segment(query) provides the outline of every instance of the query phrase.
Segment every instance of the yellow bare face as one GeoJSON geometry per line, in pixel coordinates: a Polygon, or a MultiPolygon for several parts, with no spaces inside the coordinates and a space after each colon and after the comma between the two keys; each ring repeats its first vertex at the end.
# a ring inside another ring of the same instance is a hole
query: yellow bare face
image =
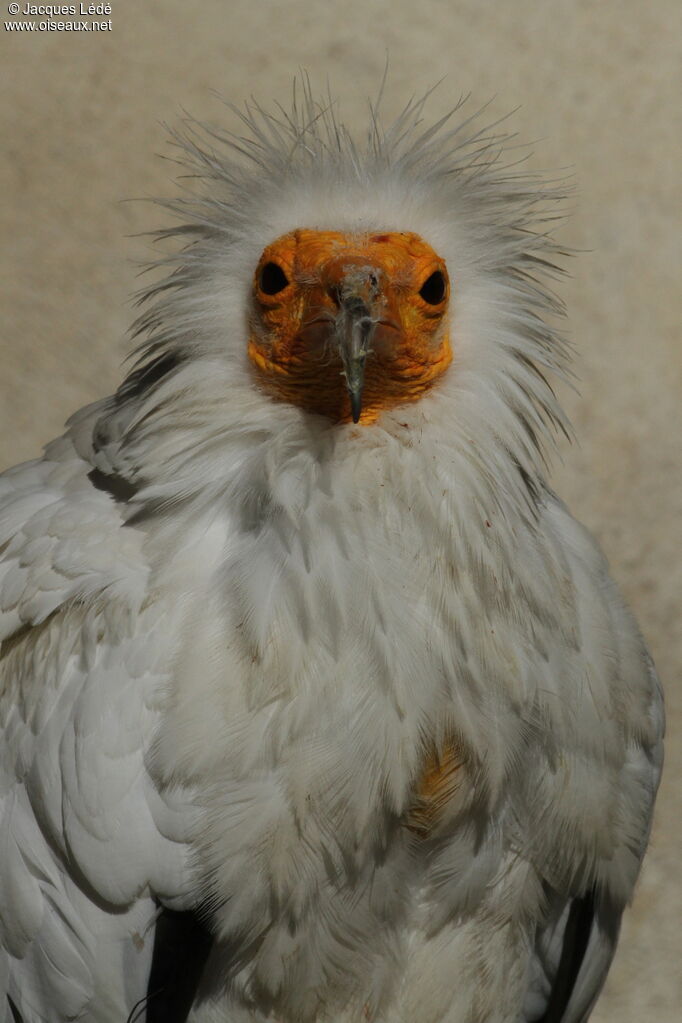
{"type": "Polygon", "coordinates": [[[280,237],[264,250],[253,278],[253,308],[248,352],[260,383],[275,397],[339,422],[373,423],[381,411],[419,399],[443,374],[453,358],[445,319],[450,287],[445,262],[416,233],[357,234],[301,229],[280,237]]]}

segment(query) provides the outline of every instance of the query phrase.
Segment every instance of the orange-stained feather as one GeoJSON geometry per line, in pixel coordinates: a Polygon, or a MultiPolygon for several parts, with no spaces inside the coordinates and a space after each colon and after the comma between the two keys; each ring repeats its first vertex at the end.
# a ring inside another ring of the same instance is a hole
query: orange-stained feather
{"type": "Polygon", "coordinates": [[[460,787],[462,779],[463,754],[459,747],[452,741],[448,741],[441,751],[432,750],[427,757],[415,789],[415,799],[405,817],[405,826],[420,838],[428,838],[442,821],[448,806],[460,787]]]}

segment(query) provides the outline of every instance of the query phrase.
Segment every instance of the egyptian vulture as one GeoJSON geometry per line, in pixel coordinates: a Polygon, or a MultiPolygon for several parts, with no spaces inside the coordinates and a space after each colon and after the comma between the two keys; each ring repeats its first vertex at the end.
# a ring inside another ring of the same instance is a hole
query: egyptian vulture
{"type": "Polygon", "coordinates": [[[0,1010],[5,1023],[179,1023],[578,1023],[587,1019],[602,986],[645,848],[661,763],[662,701],[652,661],[595,543],[546,484],[545,456],[557,431],[569,429],[549,380],[567,373],[568,347],[556,325],[561,303],[546,286],[561,250],[549,233],[563,197],[516,167],[499,133],[456,118],[424,127],[420,100],[385,128],[373,107],[366,137],[353,136],[307,86],[289,109],[246,108],[237,134],[190,124],[176,139],[200,184],[170,206],[180,220],[161,235],[180,239],[142,299],[139,360],[115,394],[78,412],[42,456],[0,477],[0,629],[1,647],[0,1010]]]}

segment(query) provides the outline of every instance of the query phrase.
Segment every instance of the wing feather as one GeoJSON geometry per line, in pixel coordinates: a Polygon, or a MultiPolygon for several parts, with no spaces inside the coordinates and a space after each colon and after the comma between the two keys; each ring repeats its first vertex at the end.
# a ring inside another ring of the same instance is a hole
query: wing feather
{"type": "Polygon", "coordinates": [[[622,914],[632,894],[650,832],[652,809],[661,774],[664,713],[661,687],[652,661],[633,619],[611,581],[605,559],[588,533],[573,520],[559,502],[550,502],[548,523],[564,538],[571,557],[571,569],[577,593],[580,669],[575,678],[583,683],[562,696],[579,701],[564,740],[560,765],[531,780],[534,792],[528,803],[543,820],[554,820],[544,833],[554,845],[543,850],[544,862],[552,867],[545,875],[551,906],[549,917],[536,935],[523,1018],[531,1023],[585,1023],[602,988],[616,948],[622,914]],[[573,875],[555,869],[559,859],[573,867],[573,875]]]}
{"type": "Polygon", "coordinates": [[[44,1023],[85,1016],[91,1020],[123,1019],[147,982],[158,896],[181,901],[187,890],[186,849],[188,802],[184,794],[166,794],[150,766],[150,751],[163,703],[174,627],[171,613],[150,593],[150,571],[144,548],[145,534],[125,525],[120,506],[87,477],[92,467],[76,453],[67,436],[49,447],[43,460],[21,466],[0,477],[0,717],[5,742],[0,750],[0,1020],[44,1023]]]}

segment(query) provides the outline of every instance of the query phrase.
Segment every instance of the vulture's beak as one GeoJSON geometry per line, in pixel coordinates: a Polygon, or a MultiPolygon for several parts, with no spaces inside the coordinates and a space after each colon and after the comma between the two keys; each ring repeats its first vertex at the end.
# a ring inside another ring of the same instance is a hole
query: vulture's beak
{"type": "Polygon", "coordinates": [[[362,266],[347,267],[340,282],[336,287],[334,296],[339,308],[334,323],[334,336],[337,343],[350,400],[353,423],[358,423],[362,409],[362,396],[367,356],[371,353],[371,342],[381,315],[381,309],[384,303],[379,282],[379,272],[376,267],[362,266]]]}

